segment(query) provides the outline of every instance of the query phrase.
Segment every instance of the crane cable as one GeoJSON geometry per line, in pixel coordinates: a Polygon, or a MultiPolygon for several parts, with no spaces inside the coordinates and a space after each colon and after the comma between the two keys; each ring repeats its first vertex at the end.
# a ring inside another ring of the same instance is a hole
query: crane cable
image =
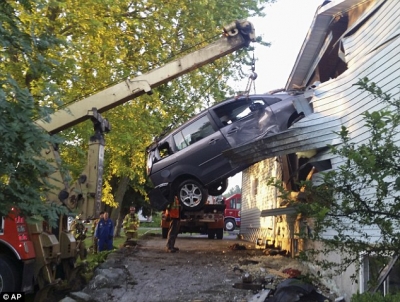
{"type": "Polygon", "coordinates": [[[251,73],[248,79],[248,80],[245,91],[245,95],[248,96],[250,94],[252,87],[254,91],[254,94],[256,94],[255,81],[256,80],[258,75],[257,74],[255,71],[255,64],[254,51],[253,54],[253,58],[251,64],[251,73]]]}

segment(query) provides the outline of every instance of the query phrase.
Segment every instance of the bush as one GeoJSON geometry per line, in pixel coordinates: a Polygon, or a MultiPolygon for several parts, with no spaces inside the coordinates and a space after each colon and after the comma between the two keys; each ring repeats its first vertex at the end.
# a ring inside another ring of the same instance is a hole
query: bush
{"type": "Polygon", "coordinates": [[[400,293],[393,295],[392,294],[384,296],[380,293],[364,293],[362,294],[358,294],[354,295],[351,299],[351,302],[396,302],[400,301],[400,293]]]}

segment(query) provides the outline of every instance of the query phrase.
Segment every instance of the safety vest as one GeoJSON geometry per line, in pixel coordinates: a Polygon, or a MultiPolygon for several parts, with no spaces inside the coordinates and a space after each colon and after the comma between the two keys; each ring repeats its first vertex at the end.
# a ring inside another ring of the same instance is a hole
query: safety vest
{"type": "Polygon", "coordinates": [[[136,213],[132,216],[129,212],[125,217],[123,223],[124,231],[127,232],[136,232],[139,227],[140,222],[137,214],[136,213]]]}
{"type": "Polygon", "coordinates": [[[177,198],[176,197],[174,201],[170,206],[168,210],[167,210],[170,217],[173,218],[180,218],[180,206],[179,202],[177,198]]]}

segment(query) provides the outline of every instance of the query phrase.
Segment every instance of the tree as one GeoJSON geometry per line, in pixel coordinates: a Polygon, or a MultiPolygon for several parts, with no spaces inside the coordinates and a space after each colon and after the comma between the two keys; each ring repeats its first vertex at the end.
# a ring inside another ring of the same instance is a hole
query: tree
{"type": "Polygon", "coordinates": [[[46,148],[48,143],[54,144],[59,142],[56,137],[52,137],[37,127],[33,120],[45,116],[52,110],[47,107],[41,106],[40,102],[46,97],[54,103],[59,104],[60,93],[57,86],[53,81],[53,75],[58,73],[62,70],[55,59],[42,55],[49,48],[57,49],[65,43],[44,30],[41,34],[34,33],[19,13],[26,15],[32,15],[36,1],[21,1],[17,4],[12,1],[2,1],[0,5],[0,46],[2,50],[0,57],[0,108],[1,112],[0,123],[0,130],[2,134],[2,141],[0,149],[0,215],[7,215],[12,207],[17,206],[22,213],[31,219],[48,220],[51,226],[55,224],[58,214],[65,212],[65,208],[52,204],[45,204],[45,193],[52,188],[45,180],[46,176],[52,173],[53,169],[50,163],[41,158],[41,151],[46,148]],[[39,80],[48,83],[40,87],[31,84],[39,80]]]}
{"type": "Polygon", "coordinates": [[[230,190],[222,195],[225,197],[229,197],[235,194],[240,193],[241,193],[241,187],[240,189],[239,185],[235,185],[237,186],[230,188],[230,190]]]}
{"type": "MultiPolygon", "coordinates": [[[[87,24],[78,24],[78,28],[85,26],[91,30],[86,31],[82,29],[71,31],[59,30],[63,32],[67,32],[72,41],[79,41],[79,45],[73,52],[82,53],[77,72],[81,80],[74,84],[74,95],[91,93],[120,80],[146,72],[201,46],[220,34],[220,26],[237,19],[245,18],[251,15],[260,15],[263,7],[258,7],[258,1],[233,1],[228,4],[215,1],[189,3],[183,1],[158,1],[141,3],[126,1],[109,2],[105,1],[97,4],[95,8],[91,7],[89,11],[100,17],[96,22],[84,20],[87,24]],[[98,33],[105,34],[99,41],[98,33]],[[90,49],[93,54],[89,55],[85,49],[90,49]]],[[[226,84],[227,78],[236,73],[240,74],[243,64],[249,64],[249,58],[246,51],[239,51],[237,56],[228,56],[198,70],[154,90],[151,96],[143,96],[111,110],[106,114],[111,123],[113,130],[107,137],[106,164],[104,179],[106,189],[103,199],[107,204],[121,204],[121,199],[116,199],[113,193],[120,190],[111,187],[111,180],[116,178],[121,180],[128,177],[135,190],[146,196],[144,171],[145,167],[145,147],[151,143],[153,139],[167,128],[175,127],[189,118],[203,108],[223,99],[229,94],[233,93],[226,84]]],[[[63,133],[68,140],[76,140],[79,136],[79,145],[68,145],[63,150],[63,155],[67,160],[70,168],[78,175],[83,162],[70,155],[78,153],[77,149],[87,150],[86,139],[89,135],[89,125],[84,124],[63,133]]],[[[70,28],[65,25],[61,28],[70,28]]]]}
{"type": "Polygon", "coordinates": [[[400,248],[400,197],[399,193],[400,185],[400,146],[396,138],[399,134],[400,118],[400,98],[396,99],[385,93],[365,77],[357,83],[360,89],[366,90],[374,98],[384,104],[384,108],[371,112],[364,112],[363,117],[366,129],[370,135],[369,140],[357,145],[349,136],[349,130],[343,126],[339,134],[343,143],[336,147],[330,146],[332,154],[340,156],[344,163],[337,169],[322,174],[323,178],[317,186],[308,181],[300,184],[304,192],[300,201],[291,201],[283,190],[283,186],[279,185],[284,198],[298,208],[299,212],[311,221],[312,234],[301,234],[303,238],[311,239],[323,243],[320,249],[304,251],[303,256],[305,260],[313,262],[325,269],[331,269],[333,273],[341,273],[352,264],[359,265],[360,254],[364,253],[375,258],[379,263],[388,263],[388,257],[397,255],[400,248]],[[313,257],[319,255],[326,255],[333,251],[342,255],[340,263],[313,257]],[[375,228],[375,232],[370,231],[375,228]]]}

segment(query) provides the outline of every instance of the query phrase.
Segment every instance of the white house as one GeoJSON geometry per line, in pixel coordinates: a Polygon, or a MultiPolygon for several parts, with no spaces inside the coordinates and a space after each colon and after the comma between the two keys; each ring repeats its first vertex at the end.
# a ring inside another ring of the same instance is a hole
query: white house
{"type": "MultiPolygon", "coordinates": [[[[340,140],[334,133],[343,125],[349,129],[351,141],[357,144],[365,142],[370,136],[364,125],[361,115],[364,111],[381,108],[382,104],[354,85],[362,78],[367,77],[389,94],[399,96],[400,71],[400,0],[332,0],[323,2],[316,12],[314,19],[298,55],[297,59],[286,85],[286,90],[304,89],[308,103],[296,104],[298,110],[304,112],[305,117],[295,124],[288,130],[277,135],[270,136],[248,145],[229,150],[226,154],[235,162],[257,159],[261,161],[243,172],[242,185],[242,221],[241,232],[246,240],[254,241],[258,238],[275,240],[275,245],[296,254],[303,244],[296,238],[295,233],[304,226],[301,221],[297,221],[291,210],[282,206],[273,187],[267,185],[266,181],[272,176],[283,179],[289,189],[296,190],[292,179],[318,178],[318,172],[338,168],[342,163],[341,159],[329,153],[327,145],[339,144],[340,140]],[[313,154],[312,160],[303,157],[310,157],[307,153],[313,154]]],[[[367,265],[363,265],[357,284],[351,283],[349,276],[355,271],[354,266],[344,274],[333,279],[324,279],[328,286],[349,301],[351,295],[359,291],[364,292],[369,273],[367,265]]],[[[371,226],[370,233],[376,232],[371,226]]],[[[330,257],[339,257],[333,253],[330,257]]]]}

